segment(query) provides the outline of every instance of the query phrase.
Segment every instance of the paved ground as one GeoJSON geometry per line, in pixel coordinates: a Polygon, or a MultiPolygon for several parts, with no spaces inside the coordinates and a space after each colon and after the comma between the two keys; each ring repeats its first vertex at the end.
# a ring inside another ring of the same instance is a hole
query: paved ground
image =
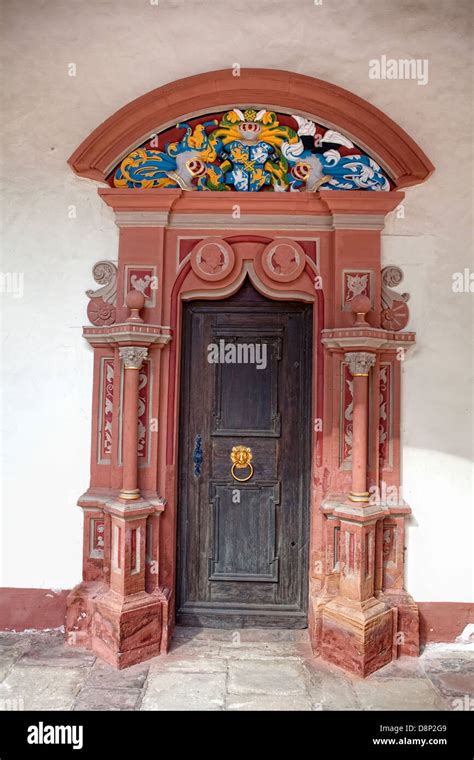
{"type": "Polygon", "coordinates": [[[98,660],[88,651],[64,646],[62,633],[0,633],[0,709],[69,710],[369,710],[379,709],[410,710],[435,710],[474,709],[474,655],[473,651],[433,647],[425,650],[421,658],[403,658],[364,680],[352,677],[312,656],[306,632],[247,630],[236,632],[201,629],[177,629],[171,653],[120,672],[98,660]]]}

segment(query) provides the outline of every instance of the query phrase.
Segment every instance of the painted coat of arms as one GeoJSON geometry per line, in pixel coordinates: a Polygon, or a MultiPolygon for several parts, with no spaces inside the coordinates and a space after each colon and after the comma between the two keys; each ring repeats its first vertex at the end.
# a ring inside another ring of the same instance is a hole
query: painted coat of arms
{"type": "Polygon", "coordinates": [[[315,191],[319,189],[387,191],[391,189],[390,182],[379,165],[370,157],[364,154],[344,135],[298,115],[277,114],[273,111],[235,108],[207,121],[193,118],[192,123],[181,123],[148,141],[125,157],[111,179],[114,187],[143,188],[181,188],[185,190],[259,192],[315,191]],[[163,142],[170,133],[177,138],[169,142],[163,142]]]}

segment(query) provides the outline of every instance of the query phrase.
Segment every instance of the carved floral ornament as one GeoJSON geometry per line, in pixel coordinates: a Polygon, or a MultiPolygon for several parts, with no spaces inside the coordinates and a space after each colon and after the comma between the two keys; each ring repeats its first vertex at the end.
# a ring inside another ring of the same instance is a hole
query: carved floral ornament
{"type": "Polygon", "coordinates": [[[134,370],[139,370],[147,356],[147,348],[130,346],[128,347],[124,347],[119,349],[120,357],[124,363],[125,370],[133,369],[134,370]]]}
{"type": "Polygon", "coordinates": [[[347,362],[349,370],[353,377],[362,376],[367,376],[375,363],[376,355],[372,353],[365,352],[359,351],[361,352],[351,352],[345,353],[344,357],[347,362]]]}
{"type": "Polygon", "coordinates": [[[155,135],[125,157],[109,180],[116,188],[181,188],[188,191],[267,191],[282,192],[305,191],[314,192],[320,189],[386,191],[391,189],[390,181],[376,161],[362,151],[346,136],[297,114],[281,114],[252,107],[245,110],[234,108],[226,112],[195,118],[155,135]]]}

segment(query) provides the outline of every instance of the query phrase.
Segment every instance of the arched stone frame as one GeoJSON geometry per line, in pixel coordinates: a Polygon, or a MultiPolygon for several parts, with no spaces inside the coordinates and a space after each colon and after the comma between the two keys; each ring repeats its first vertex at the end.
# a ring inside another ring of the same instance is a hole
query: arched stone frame
{"type": "Polygon", "coordinates": [[[296,112],[319,121],[329,127],[340,130],[354,140],[384,167],[399,189],[425,181],[435,169],[421,149],[396,123],[375,107],[347,90],[319,79],[291,72],[277,70],[241,68],[237,77],[228,69],[200,74],[167,84],[140,97],[125,106],[95,129],[69,158],[69,165],[80,176],[103,181],[123,157],[147,137],[189,116],[254,103],[281,111],[296,112]]]}
{"type": "MultiPolygon", "coordinates": [[[[414,334],[381,328],[383,283],[380,268],[380,236],[385,216],[403,200],[402,192],[328,191],[286,194],[222,193],[185,193],[181,190],[106,189],[98,189],[102,200],[113,208],[120,235],[114,316],[83,330],[95,353],[91,486],[78,503],[84,510],[84,582],[71,592],[68,609],[68,643],[85,643],[119,668],[166,650],[171,639],[174,613],[178,387],[180,347],[180,302],[187,298],[220,298],[238,288],[243,257],[256,286],[272,298],[314,300],[315,325],[313,415],[324,427],[314,432],[311,504],[310,599],[309,628],[314,652],[365,676],[399,654],[418,654],[418,622],[416,605],[403,587],[404,520],[410,511],[406,504],[359,504],[348,499],[352,474],[349,460],[341,455],[341,441],[346,436],[344,394],[350,382],[360,385],[360,371],[350,381],[347,366],[369,354],[368,380],[370,391],[364,412],[369,426],[366,486],[400,486],[399,428],[400,354],[414,342],[414,334]],[[123,496],[124,455],[131,450],[126,434],[126,381],[136,374],[120,360],[130,345],[149,351],[139,377],[148,389],[146,455],[138,469],[139,501],[129,503],[123,496]],[[264,246],[276,238],[308,243],[305,270],[294,283],[272,283],[258,262],[264,246]],[[201,240],[220,238],[233,249],[237,263],[229,277],[213,282],[199,278],[190,263],[191,252],[201,240]],[[372,309],[355,317],[342,296],[346,274],[368,273],[372,309]],[[131,312],[125,303],[132,271],[157,277],[158,289],[142,310],[131,312]],[[379,465],[381,377],[390,379],[384,398],[390,417],[390,459],[379,465]],[[103,410],[107,399],[107,371],[114,378],[112,410],[106,423],[103,410]],[[106,424],[111,432],[107,456],[101,448],[106,424]],[[241,217],[233,220],[232,207],[238,202],[241,217]],[[322,276],[323,289],[314,289],[317,276],[322,276]],[[152,433],[150,420],[158,420],[158,432],[152,433]],[[102,529],[102,544],[96,542],[98,528],[102,529]],[[143,560],[132,572],[139,553],[143,560]],[[122,568],[115,566],[121,553],[122,568]]],[[[225,70],[175,82],[134,101],[101,125],[75,152],[69,162],[78,175],[103,180],[124,156],[147,136],[180,119],[221,107],[252,104],[297,111],[346,133],[382,165],[398,189],[426,179],[434,168],[412,140],[380,111],[342,89],[308,77],[278,71],[242,70],[239,78],[225,70]]]]}

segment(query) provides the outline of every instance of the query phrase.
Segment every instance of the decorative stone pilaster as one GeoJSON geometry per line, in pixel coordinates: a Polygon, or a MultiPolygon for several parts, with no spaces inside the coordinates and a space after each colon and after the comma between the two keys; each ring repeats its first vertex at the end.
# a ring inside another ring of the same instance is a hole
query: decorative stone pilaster
{"type": "MultiPolygon", "coordinates": [[[[147,522],[156,510],[156,505],[141,497],[138,481],[138,459],[137,446],[138,434],[139,372],[149,350],[144,346],[119,346],[119,355],[124,367],[123,406],[123,430],[122,434],[123,460],[122,486],[117,499],[111,499],[104,505],[104,512],[110,515],[110,590],[96,602],[92,628],[92,647],[105,659],[119,668],[158,654],[161,648],[162,632],[162,595],[159,589],[149,595],[145,590],[146,580],[146,550],[147,522]]],[[[139,313],[145,302],[143,294],[133,290],[127,297],[127,303],[130,313],[127,323],[140,325],[142,321],[139,313]]]]}
{"type": "Polygon", "coordinates": [[[368,442],[367,438],[368,430],[368,378],[370,370],[375,364],[376,354],[361,351],[345,353],[345,358],[353,378],[353,431],[352,454],[352,484],[349,499],[354,502],[368,503],[369,495],[367,488],[367,448],[368,442]]]}
{"type": "Polygon", "coordinates": [[[343,355],[353,379],[351,486],[348,499],[335,500],[328,515],[339,520],[339,581],[336,596],[325,605],[322,615],[321,638],[321,652],[323,657],[351,671],[365,676],[392,660],[394,631],[394,614],[390,606],[376,596],[376,580],[379,567],[377,552],[377,527],[382,524],[384,508],[369,503],[368,480],[368,430],[369,412],[368,397],[370,372],[376,361],[376,352],[363,350],[363,342],[354,333],[368,329],[372,334],[371,327],[363,327],[367,304],[354,305],[357,327],[345,332],[343,342],[347,345],[353,342],[354,348],[343,355]]]}
{"type": "MultiPolygon", "coordinates": [[[[414,344],[415,334],[375,327],[365,321],[371,304],[361,295],[350,301],[355,320],[353,327],[340,327],[323,330],[322,341],[336,365],[338,376],[343,361],[352,376],[351,420],[352,424],[350,488],[342,466],[339,472],[338,490],[327,493],[322,502],[322,511],[328,521],[338,525],[338,537],[332,548],[332,571],[326,580],[324,592],[315,602],[321,607],[319,649],[324,658],[363,676],[368,675],[399,655],[415,655],[419,652],[417,606],[404,588],[404,523],[411,510],[404,502],[392,506],[380,495],[382,486],[374,460],[379,447],[380,420],[377,416],[380,379],[377,371],[377,361],[391,362],[391,366],[400,372],[398,357],[414,344]],[[367,492],[369,483],[368,438],[372,446],[370,481],[376,492],[371,498],[367,492]],[[369,413],[369,384],[372,390],[372,417],[369,413]]],[[[395,427],[391,434],[396,438],[399,434],[397,417],[399,406],[392,399],[391,412],[395,427]]],[[[393,461],[392,483],[399,484],[399,455],[396,451],[393,461]]]]}
{"type": "MultiPolygon", "coordinates": [[[[114,452],[122,451],[122,460],[115,454],[116,486],[91,488],[79,501],[86,514],[86,552],[90,553],[92,529],[96,515],[100,515],[103,540],[101,555],[102,570],[97,569],[91,583],[90,574],[69,594],[66,627],[68,645],[86,645],[115,667],[122,668],[156,655],[167,648],[167,640],[162,628],[168,617],[168,599],[158,583],[147,583],[147,562],[151,563],[150,552],[158,550],[160,516],[164,509],[164,500],[148,487],[146,477],[142,479],[142,492],[138,478],[138,456],[139,382],[140,370],[145,360],[153,362],[153,353],[148,351],[152,345],[161,348],[171,340],[169,328],[144,322],[140,315],[145,303],[144,294],[131,290],[125,300],[130,313],[125,322],[84,328],[84,336],[98,350],[115,345],[115,377],[119,377],[118,367],[123,363],[122,406],[122,425],[115,424],[112,431],[114,452]]],[[[87,555],[86,564],[89,568],[90,560],[87,555]]]]}

